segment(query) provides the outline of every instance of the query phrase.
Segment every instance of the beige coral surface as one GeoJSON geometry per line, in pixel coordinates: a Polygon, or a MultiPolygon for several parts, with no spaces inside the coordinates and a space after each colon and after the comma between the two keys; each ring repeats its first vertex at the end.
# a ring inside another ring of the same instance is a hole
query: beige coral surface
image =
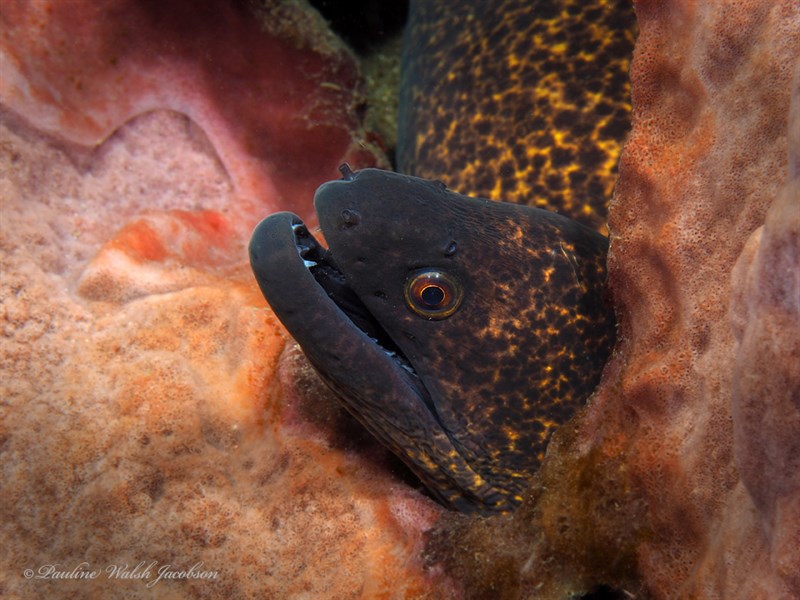
{"type": "Polygon", "coordinates": [[[623,155],[615,201],[611,209],[612,251],[609,261],[610,276],[622,317],[615,379],[600,392],[600,402],[611,402],[614,394],[633,422],[630,464],[649,504],[648,526],[654,533],[638,549],[640,573],[658,598],[795,598],[800,596],[800,522],[787,510],[774,529],[765,528],[764,502],[800,501],[796,466],[800,457],[800,374],[796,340],[800,337],[797,237],[800,216],[796,180],[786,184],[790,101],[800,102],[800,81],[794,78],[800,69],[800,6],[795,2],[639,2],[636,7],[641,29],[632,69],[634,128],[623,155]],[[746,287],[733,269],[742,255],[752,251],[747,241],[765,220],[783,220],[787,231],[779,233],[767,224],[765,236],[776,235],[760,252],[778,244],[787,258],[763,265],[771,273],[762,286],[746,287]],[[784,331],[755,353],[739,345],[734,324],[737,297],[766,312],[738,315],[750,332],[777,318],[784,331]],[[755,419],[745,408],[767,405],[776,408],[775,420],[755,419]],[[782,452],[763,454],[755,448],[757,439],[769,438],[782,452]],[[767,472],[771,489],[754,490],[753,477],[767,472]],[[772,300],[791,288],[782,303],[772,300]]]}
{"type": "Polygon", "coordinates": [[[298,417],[290,399],[302,396],[296,381],[305,368],[295,352],[280,357],[287,337],[259,295],[245,258],[250,224],[222,218],[233,194],[227,176],[201,132],[176,113],[153,113],[130,122],[79,166],[49,140],[7,117],[0,130],[2,198],[0,322],[2,493],[0,500],[0,594],[3,598],[66,597],[342,598],[423,596],[423,577],[414,562],[421,528],[428,526],[438,511],[377,467],[358,460],[298,417]]]}
{"type": "Polygon", "coordinates": [[[313,375],[263,301],[248,266],[246,245],[256,221],[275,209],[293,208],[309,216],[314,187],[336,175],[336,166],[346,159],[356,168],[381,162],[364,139],[357,108],[362,99],[357,61],[304,1],[147,3],[125,0],[101,3],[10,0],[0,11],[0,322],[0,598],[124,597],[289,598],[424,597],[431,582],[418,565],[421,535],[441,510],[389,473],[384,451],[358,454],[340,408],[313,375]]]}

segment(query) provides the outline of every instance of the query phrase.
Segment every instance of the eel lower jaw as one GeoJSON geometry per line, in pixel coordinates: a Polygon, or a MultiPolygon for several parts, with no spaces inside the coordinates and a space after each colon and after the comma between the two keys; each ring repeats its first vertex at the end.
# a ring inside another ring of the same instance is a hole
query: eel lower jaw
{"type": "MultiPolygon", "coordinates": [[[[430,411],[432,406],[430,395],[409,361],[347,283],[345,276],[337,267],[331,252],[320,244],[300,218],[293,214],[284,212],[269,216],[256,227],[250,245],[250,259],[256,278],[267,301],[326,381],[334,387],[336,376],[329,371],[332,357],[328,353],[320,352],[324,337],[315,330],[326,329],[331,332],[326,338],[327,343],[371,345],[371,349],[365,348],[372,360],[384,363],[383,368],[396,369],[400,381],[410,388],[408,393],[419,397],[430,411]]],[[[436,419],[436,414],[432,411],[431,418],[436,419]]]]}

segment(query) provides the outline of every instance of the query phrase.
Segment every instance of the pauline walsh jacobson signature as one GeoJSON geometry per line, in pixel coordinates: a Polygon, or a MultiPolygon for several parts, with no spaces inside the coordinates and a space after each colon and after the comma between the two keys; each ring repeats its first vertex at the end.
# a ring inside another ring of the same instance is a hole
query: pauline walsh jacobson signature
{"type": "Polygon", "coordinates": [[[127,564],[110,564],[101,568],[96,568],[87,562],[82,562],[70,569],[58,563],[41,565],[35,569],[24,569],[23,574],[26,579],[53,580],[95,580],[101,578],[124,580],[139,580],[145,583],[146,587],[150,588],[164,580],[198,579],[215,580],[219,576],[218,571],[206,569],[203,562],[199,561],[187,568],[181,568],[168,564],[160,565],[157,560],[143,561],[133,566],[127,564]]]}

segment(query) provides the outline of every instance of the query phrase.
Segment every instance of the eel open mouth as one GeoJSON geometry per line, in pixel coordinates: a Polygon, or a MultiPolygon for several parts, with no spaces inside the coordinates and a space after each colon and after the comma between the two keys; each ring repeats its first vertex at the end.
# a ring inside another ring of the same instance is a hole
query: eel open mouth
{"type": "Polygon", "coordinates": [[[324,289],[328,296],[353,323],[357,327],[384,350],[389,357],[397,361],[399,365],[410,373],[416,374],[412,366],[392,339],[348,284],[346,278],[336,265],[332,252],[321,245],[302,222],[298,219],[291,225],[298,254],[317,283],[324,289]]]}
{"type": "Polygon", "coordinates": [[[407,358],[349,285],[343,273],[337,268],[333,254],[317,240],[298,216],[287,212],[280,212],[265,218],[255,229],[249,248],[251,264],[263,294],[276,314],[302,348],[323,379],[339,394],[347,406],[347,398],[359,393],[355,388],[367,384],[365,371],[375,382],[390,374],[383,387],[391,386],[423,407],[429,419],[442,428],[430,395],[407,358]]]}
{"type": "MultiPolygon", "coordinates": [[[[251,266],[265,299],[326,383],[331,387],[348,410],[378,439],[405,462],[441,502],[463,512],[504,510],[509,505],[505,495],[475,471],[462,454],[461,445],[454,439],[438,413],[435,399],[411,363],[354,290],[336,263],[335,249],[326,249],[311,233],[301,219],[292,213],[280,212],[267,217],[255,228],[249,247],[251,266]]],[[[332,182],[341,185],[354,180],[354,174],[343,172],[344,181],[332,182]]]]}

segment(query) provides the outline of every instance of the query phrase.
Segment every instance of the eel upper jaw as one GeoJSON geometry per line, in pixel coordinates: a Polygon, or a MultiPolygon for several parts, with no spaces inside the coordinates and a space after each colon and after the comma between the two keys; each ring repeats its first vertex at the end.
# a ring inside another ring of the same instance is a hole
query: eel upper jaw
{"type": "Polygon", "coordinates": [[[402,354],[389,336],[348,285],[344,276],[337,267],[330,251],[321,246],[300,219],[292,213],[280,212],[265,218],[255,229],[249,248],[252,268],[263,294],[277,315],[303,349],[308,358],[330,386],[342,395],[347,393],[342,388],[347,381],[365,383],[355,370],[348,370],[341,353],[344,348],[359,355],[359,360],[370,362],[358,364],[359,372],[367,363],[373,370],[377,365],[381,375],[372,375],[405,396],[407,401],[421,402],[434,420],[439,421],[430,410],[432,406],[429,393],[409,362],[402,354]]]}

